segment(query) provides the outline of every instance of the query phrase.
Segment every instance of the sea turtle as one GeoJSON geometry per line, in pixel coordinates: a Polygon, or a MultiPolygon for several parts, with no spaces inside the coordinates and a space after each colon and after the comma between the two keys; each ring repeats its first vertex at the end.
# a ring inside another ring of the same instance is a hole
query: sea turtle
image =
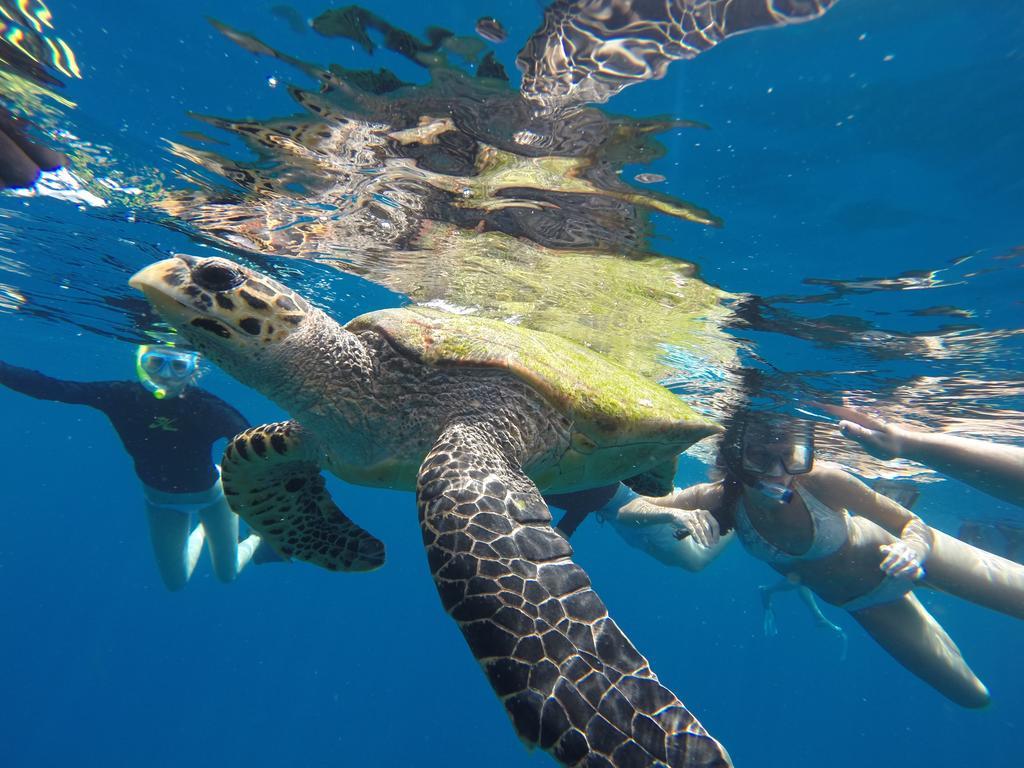
{"type": "Polygon", "coordinates": [[[680,451],[720,429],[696,415],[675,395],[569,341],[497,321],[416,307],[378,311],[357,317],[343,326],[280,283],[226,259],[179,256],[150,265],[130,279],[159,313],[203,354],[283,407],[295,420],[256,427],[236,436],[223,453],[223,488],[232,507],[280,553],[336,570],[373,570],[384,562],[384,545],[342,514],[325,491],[321,467],[354,484],[415,490],[428,562],[445,609],[457,622],[524,742],[540,745],[567,766],[730,766],[728,755],[657,677],[611,618],[584,571],[571,561],[571,545],[554,530],[540,491],[577,490],[623,479],[664,482],[680,451]]]}

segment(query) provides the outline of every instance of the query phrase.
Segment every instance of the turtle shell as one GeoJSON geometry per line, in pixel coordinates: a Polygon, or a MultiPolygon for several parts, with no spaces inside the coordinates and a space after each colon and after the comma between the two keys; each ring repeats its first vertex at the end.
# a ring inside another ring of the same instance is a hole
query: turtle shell
{"type": "MultiPolygon", "coordinates": [[[[376,311],[355,318],[345,326],[350,332],[374,331],[383,335],[402,353],[427,365],[442,367],[479,367],[505,370],[531,386],[553,407],[571,419],[574,425],[573,446],[582,457],[606,454],[600,464],[626,465],[590,469],[620,474],[631,466],[647,468],[677,455],[700,439],[722,430],[719,426],[702,417],[670,391],[584,347],[551,334],[522,328],[502,321],[420,307],[376,311]],[[645,460],[633,456],[638,450],[645,460]]],[[[561,483],[552,478],[555,486],[577,485],[567,477],[561,483]]]]}

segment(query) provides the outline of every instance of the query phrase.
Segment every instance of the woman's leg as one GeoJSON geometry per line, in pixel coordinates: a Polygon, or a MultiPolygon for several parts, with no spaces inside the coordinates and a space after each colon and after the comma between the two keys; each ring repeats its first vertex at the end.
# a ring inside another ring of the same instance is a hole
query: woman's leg
{"type": "Polygon", "coordinates": [[[159,572],[164,583],[168,590],[177,591],[183,588],[191,577],[202,549],[204,534],[202,526],[197,526],[195,530],[191,531],[191,516],[183,512],[156,506],[147,502],[146,507],[152,544],[159,572]]]}
{"type": "Polygon", "coordinates": [[[885,650],[907,669],[961,706],[973,708],[985,706],[990,701],[987,689],[966,664],[954,642],[911,592],[898,599],[850,613],[885,650]]]}
{"type": "Polygon", "coordinates": [[[230,508],[222,495],[212,504],[199,511],[199,516],[202,526],[205,530],[214,571],[218,579],[223,582],[234,581],[240,569],[238,536],[239,532],[239,518],[230,508]]]}
{"type": "Polygon", "coordinates": [[[925,584],[986,607],[1020,618],[1024,618],[1024,565],[1003,558],[933,529],[935,539],[931,552],[925,562],[925,584]]]}
{"type": "Polygon", "coordinates": [[[261,543],[261,538],[258,534],[250,533],[249,536],[238,544],[237,565],[237,571],[240,573],[253,558],[261,543]]]}

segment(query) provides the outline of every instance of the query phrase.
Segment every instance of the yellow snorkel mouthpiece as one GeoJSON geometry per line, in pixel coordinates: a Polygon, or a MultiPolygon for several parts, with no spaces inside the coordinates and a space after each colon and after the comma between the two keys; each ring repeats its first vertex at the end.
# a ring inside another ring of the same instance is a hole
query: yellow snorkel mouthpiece
{"type": "Polygon", "coordinates": [[[142,359],[150,350],[150,345],[139,345],[137,349],[136,358],[136,373],[139,381],[156,399],[161,400],[166,397],[167,391],[156,383],[145,370],[142,363],[142,359]]]}

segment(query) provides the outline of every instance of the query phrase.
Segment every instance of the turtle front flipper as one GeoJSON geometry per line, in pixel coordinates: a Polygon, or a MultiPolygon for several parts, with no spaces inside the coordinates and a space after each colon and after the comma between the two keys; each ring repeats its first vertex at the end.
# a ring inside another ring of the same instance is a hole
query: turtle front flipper
{"type": "Polygon", "coordinates": [[[537,488],[487,426],[458,423],[447,427],[421,465],[417,486],[420,521],[431,571],[445,609],[458,623],[468,643],[508,711],[521,738],[531,746],[538,744],[565,765],[722,767],[731,765],[727,754],[674,695],[657,681],[647,662],[614,623],[583,570],[571,560],[572,548],[550,525],[551,516],[537,488]]]}
{"type": "Polygon", "coordinates": [[[221,463],[223,488],[230,507],[283,557],[294,557],[334,571],[368,571],[380,567],[385,561],[384,545],[343,514],[327,493],[315,452],[304,438],[302,427],[293,420],[251,428],[236,436],[227,446],[221,463]]]}

